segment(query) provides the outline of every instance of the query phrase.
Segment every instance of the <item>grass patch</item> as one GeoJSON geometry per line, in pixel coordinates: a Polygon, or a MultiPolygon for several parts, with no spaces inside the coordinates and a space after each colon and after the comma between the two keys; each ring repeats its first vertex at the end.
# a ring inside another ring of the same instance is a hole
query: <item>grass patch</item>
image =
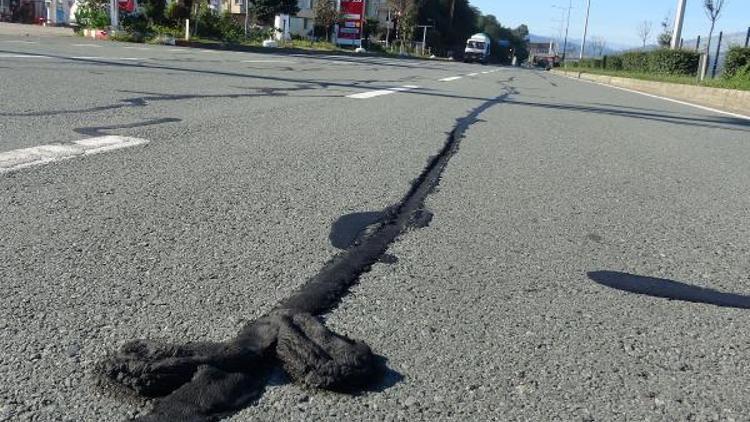
{"type": "Polygon", "coordinates": [[[713,79],[707,79],[702,82],[698,81],[696,76],[691,76],[647,73],[598,69],[584,69],[567,67],[562,70],[577,72],[628,78],[653,81],[674,83],[690,85],[741,90],[750,90],[750,79],[738,76],[730,79],[719,78],[713,79]]]}

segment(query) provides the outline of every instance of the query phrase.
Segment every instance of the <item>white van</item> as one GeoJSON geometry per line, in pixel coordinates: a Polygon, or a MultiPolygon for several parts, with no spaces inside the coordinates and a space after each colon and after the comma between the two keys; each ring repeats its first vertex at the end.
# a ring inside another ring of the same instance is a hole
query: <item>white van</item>
{"type": "Polygon", "coordinates": [[[464,56],[464,62],[468,63],[471,62],[479,62],[485,64],[488,62],[491,52],[491,41],[490,37],[482,33],[474,35],[467,40],[464,56]]]}

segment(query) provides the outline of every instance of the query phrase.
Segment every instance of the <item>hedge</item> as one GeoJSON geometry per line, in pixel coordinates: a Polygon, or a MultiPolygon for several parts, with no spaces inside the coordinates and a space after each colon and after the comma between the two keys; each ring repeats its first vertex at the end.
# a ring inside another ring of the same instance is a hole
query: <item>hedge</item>
{"type": "Polygon", "coordinates": [[[649,53],[648,62],[648,70],[652,73],[683,75],[696,75],[698,71],[700,57],[699,53],[691,51],[663,49],[658,49],[649,53]]]}
{"type": "Polygon", "coordinates": [[[628,52],[612,56],[605,56],[601,59],[584,59],[578,62],[575,67],[588,68],[595,68],[611,70],[619,70],[642,73],[672,74],[675,75],[693,75],[697,74],[699,63],[699,54],[695,52],[680,50],[659,49],[648,52],[636,51],[628,52]]]}
{"type": "Polygon", "coordinates": [[[725,63],[723,76],[726,78],[731,78],[739,74],[747,73],[750,78],[750,48],[732,47],[727,54],[725,63]]]}
{"type": "Polygon", "coordinates": [[[622,58],[622,70],[629,71],[642,72],[646,72],[648,68],[648,53],[644,52],[626,52],[619,56],[622,58]]]}

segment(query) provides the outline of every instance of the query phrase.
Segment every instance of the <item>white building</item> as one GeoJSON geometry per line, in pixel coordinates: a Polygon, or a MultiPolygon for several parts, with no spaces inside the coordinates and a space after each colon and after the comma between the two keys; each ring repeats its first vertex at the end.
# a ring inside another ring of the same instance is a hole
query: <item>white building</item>
{"type": "MultiPolygon", "coordinates": [[[[289,18],[289,33],[293,35],[306,36],[311,36],[315,24],[314,5],[316,0],[298,0],[298,5],[299,11],[296,15],[289,18]]],[[[387,0],[365,0],[365,6],[366,10],[365,14],[367,18],[374,18],[379,20],[383,26],[386,25],[388,14],[387,0]]],[[[237,14],[244,14],[244,5],[243,0],[227,0],[237,4],[232,4],[231,12],[237,14]]],[[[319,37],[323,34],[315,34],[319,37]]]]}

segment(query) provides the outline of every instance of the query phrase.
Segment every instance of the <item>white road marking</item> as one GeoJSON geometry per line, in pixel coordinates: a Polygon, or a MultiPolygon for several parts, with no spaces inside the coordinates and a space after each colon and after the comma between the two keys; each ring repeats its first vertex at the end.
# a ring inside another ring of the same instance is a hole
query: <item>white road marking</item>
{"type": "Polygon", "coordinates": [[[441,82],[448,82],[458,80],[463,78],[460,76],[455,76],[453,77],[449,77],[438,80],[441,82]]]}
{"type": "Polygon", "coordinates": [[[401,87],[387,88],[389,89],[370,91],[356,94],[348,95],[347,98],[362,99],[367,99],[376,97],[386,95],[392,94],[398,92],[404,92],[419,88],[418,86],[410,85],[406,85],[401,87]]]}
{"type": "Polygon", "coordinates": [[[98,60],[121,61],[134,61],[149,60],[149,58],[124,57],[113,57],[91,56],[74,56],[70,59],[83,60],[98,60]]]}
{"type": "Polygon", "coordinates": [[[285,60],[275,60],[267,59],[265,60],[242,60],[241,63],[296,63],[295,61],[285,60]]]}
{"type": "Polygon", "coordinates": [[[692,107],[706,111],[726,115],[728,116],[746,120],[750,120],[750,116],[724,111],[709,107],[670,98],[656,95],[635,90],[586,80],[568,76],[563,76],[565,77],[579,81],[610,88],[632,93],[639,94],[645,96],[692,107]]]}
{"type": "Polygon", "coordinates": [[[128,46],[124,46],[121,48],[127,49],[144,50],[150,50],[150,48],[146,47],[142,47],[128,46]]]}
{"type": "Polygon", "coordinates": [[[2,42],[9,43],[15,43],[32,44],[36,44],[39,42],[34,41],[16,40],[5,40],[2,42]]]}
{"type": "Polygon", "coordinates": [[[14,150],[0,153],[0,174],[11,172],[20,169],[83,156],[95,154],[146,144],[150,141],[144,139],[116,136],[104,136],[74,141],[66,144],[50,144],[14,150]]]}
{"type": "Polygon", "coordinates": [[[479,73],[471,73],[466,75],[469,77],[474,77],[479,75],[479,73]]]}
{"type": "Polygon", "coordinates": [[[490,71],[485,71],[480,73],[484,74],[488,74],[492,72],[490,71]]]}
{"type": "Polygon", "coordinates": [[[72,44],[72,46],[77,47],[97,48],[101,48],[102,47],[101,45],[93,44],[72,44]]]}
{"type": "Polygon", "coordinates": [[[39,55],[17,54],[0,54],[0,58],[19,58],[40,59],[51,59],[54,57],[49,56],[39,55]]]}

